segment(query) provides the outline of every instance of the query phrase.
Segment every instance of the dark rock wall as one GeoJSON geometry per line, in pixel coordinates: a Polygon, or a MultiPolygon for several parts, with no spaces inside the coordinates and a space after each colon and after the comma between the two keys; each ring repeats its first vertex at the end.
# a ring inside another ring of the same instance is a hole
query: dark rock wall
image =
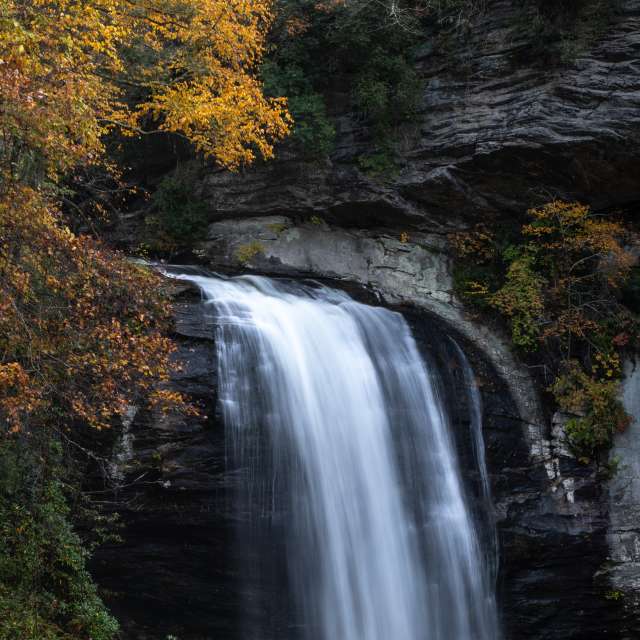
{"type": "MultiPolygon", "coordinates": [[[[255,567],[273,564],[274,573],[283,572],[282,532],[249,546],[238,543],[238,533],[249,517],[234,505],[235,490],[244,478],[244,470],[229,465],[223,425],[216,411],[216,360],[210,316],[195,292],[186,291],[177,305],[176,335],[180,346],[177,356],[184,364],[183,371],[174,375],[170,385],[202,403],[206,417],[185,418],[137,413],[128,433],[133,440],[129,456],[121,457],[119,487],[105,498],[123,519],[122,544],[102,548],[94,558],[93,573],[122,624],[124,640],[164,640],[170,633],[182,640],[239,640],[268,613],[273,635],[258,634],[255,638],[281,640],[288,637],[286,585],[283,580],[262,580],[255,567]]],[[[506,638],[510,640],[596,640],[600,638],[624,638],[616,601],[606,600],[606,586],[599,585],[596,573],[606,558],[606,501],[592,471],[568,459],[561,461],[565,475],[579,478],[579,489],[567,504],[566,492],[555,492],[543,461],[533,463],[518,412],[507,388],[481,353],[458,335],[454,336],[471,359],[481,385],[484,407],[484,430],[500,540],[500,567],[497,589],[506,638]]],[[[490,520],[481,501],[478,472],[472,460],[468,402],[461,373],[448,337],[452,332],[424,312],[402,308],[422,349],[440,375],[440,384],[452,421],[471,505],[481,528],[490,520]]]]}
{"type": "MultiPolygon", "coordinates": [[[[357,169],[357,156],[371,150],[366,129],[350,114],[338,113],[337,148],[326,163],[305,162],[284,148],[278,161],[249,169],[240,175],[207,170],[200,191],[209,204],[211,220],[263,215],[284,215],[292,217],[324,216],[331,223],[357,227],[414,228],[432,232],[447,225],[465,225],[476,220],[523,214],[529,207],[555,197],[584,201],[596,208],[624,206],[640,200],[640,0],[620,0],[610,24],[599,37],[576,52],[575,60],[566,64],[551,64],[532,49],[532,39],[521,31],[532,18],[525,12],[526,3],[509,0],[490,0],[466,31],[447,36],[425,32],[423,54],[418,63],[424,83],[423,109],[416,124],[408,125],[398,136],[399,175],[384,183],[369,178],[357,169]]],[[[336,96],[330,103],[345,103],[336,96]]]]}

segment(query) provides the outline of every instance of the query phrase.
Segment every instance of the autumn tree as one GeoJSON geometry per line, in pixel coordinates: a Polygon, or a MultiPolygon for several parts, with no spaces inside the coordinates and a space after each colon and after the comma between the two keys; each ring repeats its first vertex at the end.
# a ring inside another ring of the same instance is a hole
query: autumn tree
{"type": "Polygon", "coordinates": [[[507,321],[513,344],[544,373],[544,378],[558,408],[570,415],[567,427],[570,442],[583,458],[594,457],[609,445],[614,434],[627,426],[629,420],[619,400],[618,384],[622,374],[622,354],[624,349],[640,342],[640,328],[637,316],[624,303],[624,290],[636,261],[632,247],[638,238],[618,220],[595,214],[587,205],[554,201],[528,212],[528,220],[507,239],[502,239],[482,224],[471,231],[452,234],[451,241],[459,258],[457,274],[458,293],[467,301],[486,311],[497,311],[507,321]]]}
{"type": "Polygon", "coordinates": [[[270,0],[0,0],[0,520],[0,638],[112,638],[117,626],[102,607],[84,567],[86,552],[71,526],[67,501],[72,469],[81,460],[70,452],[92,455],[96,434],[114,426],[130,406],[148,402],[160,410],[189,410],[185,400],[161,387],[171,371],[172,344],[165,335],[172,315],[157,274],[106,248],[95,238],[74,235],[64,223],[60,204],[69,197],[69,175],[78,167],[99,167],[117,177],[118,170],[106,155],[105,137],[171,132],[189,140],[197,151],[232,171],[259,158],[271,158],[274,144],[289,132],[289,119],[284,98],[265,98],[257,72],[273,13],[270,0]]]}

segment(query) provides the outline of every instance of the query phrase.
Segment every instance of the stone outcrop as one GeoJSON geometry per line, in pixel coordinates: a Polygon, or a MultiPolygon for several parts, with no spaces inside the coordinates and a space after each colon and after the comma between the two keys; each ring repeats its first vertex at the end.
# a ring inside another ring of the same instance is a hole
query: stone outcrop
{"type": "Polygon", "coordinates": [[[318,277],[356,284],[370,289],[380,301],[390,305],[411,305],[428,311],[442,319],[486,352],[503,379],[507,380],[530,438],[533,456],[540,458],[546,455],[540,429],[544,420],[533,382],[525,368],[514,359],[507,340],[470,318],[454,295],[452,264],[445,236],[431,233],[393,234],[380,230],[362,230],[331,227],[321,220],[297,224],[291,219],[280,215],[213,223],[209,228],[208,240],[200,245],[201,255],[210,267],[238,271],[251,269],[264,273],[302,277],[318,277]]]}
{"type": "MultiPolygon", "coordinates": [[[[640,580],[636,494],[628,488],[637,485],[636,426],[618,440],[614,454],[625,458],[610,491],[592,467],[578,463],[564,444],[562,416],[546,416],[527,369],[515,359],[499,329],[483,327],[456,302],[446,233],[485,220],[499,221],[521,215],[529,207],[555,197],[580,200],[602,209],[628,208],[640,201],[640,0],[622,0],[610,26],[567,65],[522,64],[530,41],[521,33],[522,3],[491,0],[470,29],[432,47],[433,34],[428,34],[417,65],[426,84],[420,120],[402,130],[396,151],[399,173],[380,182],[358,169],[357,157],[372,151],[366,128],[349,114],[338,113],[336,151],[324,162],[306,162],[285,147],[277,161],[234,174],[207,168],[197,186],[197,194],[207,205],[211,225],[196,253],[206,266],[228,273],[249,272],[328,279],[338,286],[365,287],[371,300],[404,309],[423,348],[441,355],[440,337],[450,332],[465,348],[481,381],[485,408],[485,436],[502,553],[498,589],[508,640],[630,640],[640,635],[636,603],[623,594],[640,580]]],[[[210,319],[195,294],[186,290],[179,301],[176,333],[185,367],[170,383],[205,403],[207,418],[188,420],[137,413],[118,462],[118,489],[110,498],[124,519],[124,545],[101,550],[93,570],[123,623],[125,640],[163,640],[170,633],[184,640],[238,639],[240,619],[250,618],[265,596],[258,582],[249,582],[243,595],[237,576],[252,559],[238,557],[233,543],[238,515],[233,508],[234,487],[243,480],[241,470],[226,467],[224,430],[216,414],[216,366],[210,319]]],[[[462,456],[468,456],[467,420],[455,373],[446,381],[462,456]]],[[[630,375],[625,399],[634,404],[637,376],[630,375]]],[[[466,477],[471,495],[478,495],[471,463],[466,477]]]]}
{"type": "MultiPolygon", "coordinates": [[[[597,208],[623,207],[640,200],[640,0],[620,0],[610,24],[594,42],[585,42],[571,63],[552,65],[535,57],[531,33],[526,34],[526,3],[503,0],[491,0],[464,32],[449,35],[424,33],[424,47],[417,66],[424,81],[423,107],[417,122],[400,133],[397,148],[398,174],[383,183],[369,177],[357,168],[357,157],[372,150],[363,124],[349,114],[337,113],[337,148],[325,163],[305,162],[284,148],[278,160],[235,175],[222,171],[206,171],[199,193],[208,203],[211,220],[273,215],[303,218],[318,215],[335,224],[365,228],[380,226],[393,229],[414,228],[432,232],[501,216],[522,215],[529,207],[555,197],[583,201],[597,208]]],[[[344,104],[340,96],[333,96],[328,104],[344,104]]]]}

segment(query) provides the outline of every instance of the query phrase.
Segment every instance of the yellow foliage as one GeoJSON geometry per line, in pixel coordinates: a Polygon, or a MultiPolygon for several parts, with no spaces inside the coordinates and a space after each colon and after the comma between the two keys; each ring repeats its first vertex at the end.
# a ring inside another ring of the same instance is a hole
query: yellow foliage
{"type": "Polygon", "coordinates": [[[522,256],[512,262],[507,271],[505,283],[501,289],[491,296],[489,300],[490,304],[511,320],[513,344],[529,350],[536,348],[540,329],[540,325],[545,309],[544,290],[545,280],[534,271],[532,259],[528,256],[522,256]]]}
{"type": "MultiPolygon", "coordinates": [[[[158,382],[168,378],[173,344],[163,334],[170,320],[170,306],[158,296],[159,277],[102,248],[98,242],[86,237],[77,237],[59,223],[58,214],[37,190],[14,186],[0,201],[0,396],[0,434],[50,425],[59,428],[83,424],[99,429],[108,428],[113,417],[124,414],[129,406],[151,392],[158,382]]],[[[183,399],[176,394],[156,397],[178,407],[185,407],[183,399]]]]}
{"type": "Polygon", "coordinates": [[[168,305],[160,298],[158,277],[136,267],[90,238],[76,236],[62,223],[55,204],[62,178],[78,165],[107,164],[104,137],[115,130],[137,136],[152,129],[182,134],[200,151],[231,170],[273,153],[273,144],[287,134],[291,124],[284,99],[266,98],[256,74],[272,19],[273,0],[0,0],[0,337],[0,427],[12,432],[47,425],[63,428],[83,424],[102,430],[131,404],[150,394],[153,405],[184,407],[181,396],[157,388],[157,382],[168,379],[172,344],[163,334],[171,315],[168,305]]]}
{"type": "Polygon", "coordinates": [[[484,224],[478,224],[473,229],[466,231],[460,231],[449,234],[449,240],[457,257],[462,258],[472,258],[478,262],[484,262],[491,259],[495,256],[494,241],[494,235],[484,224]]]}
{"type": "Polygon", "coordinates": [[[622,225],[610,220],[594,215],[588,206],[577,203],[568,203],[560,201],[554,201],[537,209],[533,209],[528,212],[533,219],[532,224],[524,225],[521,232],[547,254],[553,256],[565,270],[565,286],[586,262],[597,263],[596,269],[591,269],[592,277],[598,277],[604,273],[610,284],[614,286],[624,279],[633,263],[633,256],[623,247],[623,240],[629,235],[622,225]]]}
{"type": "Polygon", "coordinates": [[[609,445],[614,434],[625,430],[631,422],[619,398],[619,386],[616,380],[599,380],[587,374],[576,360],[565,363],[565,370],[556,380],[551,389],[561,409],[572,415],[567,424],[567,432],[570,442],[579,453],[590,455],[609,445]]]}
{"type": "Polygon", "coordinates": [[[115,127],[137,133],[153,118],[160,129],[185,135],[201,151],[232,170],[255,159],[257,153],[267,159],[273,155],[273,143],[287,135],[291,124],[284,99],[266,99],[254,72],[264,53],[266,35],[272,19],[272,0],[0,0],[0,127],[5,141],[1,153],[5,171],[15,175],[17,156],[25,157],[25,150],[31,150],[40,165],[38,169],[54,177],[81,162],[92,163],[101,158],[103,136],[115,127]]]}

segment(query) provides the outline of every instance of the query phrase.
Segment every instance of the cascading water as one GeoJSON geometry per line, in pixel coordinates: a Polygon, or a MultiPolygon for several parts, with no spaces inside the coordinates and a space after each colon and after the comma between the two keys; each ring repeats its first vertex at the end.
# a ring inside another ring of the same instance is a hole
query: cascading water
{"type": "MultiPolygon", "coordinates": [[[[357,303],[343,293],[320,286],[288,283],[260,277],[217,278],[181,275],[197,284],[216,312],[220,401],[233,449],[232,456],[249,470],[247,507],[258,518],[277,520],[286,533],[289,591],[297,606],[294,636],[312,640],[496,640],[499,635],[494,599],[483,563],[483,554],[465,501],[446,416],[406,322],[399,313],[357,303]],[[267,449],[257,444],[265,439],[271,444],[267,449]]],[[[255,630],[246,637],[264,638],[269,634],[255,630]]]]}
{"type": "Polygon", "coordinates": [[[498,541],[491,489],[486,461],[483,433],[483,410],[481,393],[475,375],[467,358],[458,344],[452,340],[454,347],[460,363],[468,398],[473,450],[476,463],[479,472],[485,518],[487,522],[488,543],[486,548],[488,574],[491,584],[495,585],[497,577],[499,560],[498,541]]]}

